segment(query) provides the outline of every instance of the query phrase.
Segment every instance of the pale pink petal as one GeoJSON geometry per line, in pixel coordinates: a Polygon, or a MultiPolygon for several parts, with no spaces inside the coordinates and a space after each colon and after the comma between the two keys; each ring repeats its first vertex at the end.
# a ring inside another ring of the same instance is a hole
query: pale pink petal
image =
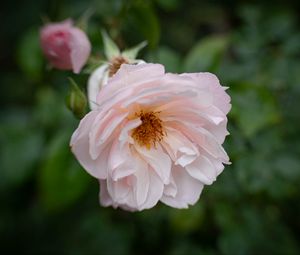
{"type": "Polygon", "coordinates": [[[174,179],[172,173],[170,176],[170,183],[166,185],[165,186],[163,192],[165,196],[175,197],[177,193],[177,187],[174,179]]]}
{"type": "Polygon", "coordinates": [[[161,199],[162,202],[170,206],[177,208],[186,208],[190,205],[192,205],[196,203],[199,198],[203,188],[203,184],[186,173],[185,169],[179,166],[174,166],[172,169],[172,173],[174,180],[176,184],[177,191],[175,197],[164,194],[161,199]]]}
{"type": "MultiPolygon", "coordinates": [[[[216,159],[210,155],[206,153],[203,150],[202,154],[210,160],[210,162],[212,162],[216,170],[218,176],[224,169],[224,167],[223,162],[217,159],[216,159]]],[[[229,162],[224,162],[224,164],[232,164],[229,162]]]]}
{"type": "Polygon", "coordinates": [[[229,133],[226,128],[227,126],[227,117],[226,119],[217,125],[207,124],[205,127],[205,129],[209,130],[211,134],[213,134],[215,138],[218,142],[220,144],[222,144],[224,141],[227,135],[229,135],[229,133]]]}
{"type": "MultiPolygon", "coordinates": [[[[155,64],[147,64],[141,63],[137,65],[127,64],[123,64],[118,71],[112,78],[112,82],[116,82],[119,86],[123,84],[123,85],[128,86],[133,83],[137,83],[139,81],[145,82],[145,78],[148,79],[152,77],[155,77],[160,76],[164,74],[164,67],[163,65],[155,64]]],[[[116,88],[111,88],[114,89],[116,88]]]]}
{"type": "Polygon", "coordinates": [[[171,168],[171,160],[169,156],[165,153],[163,151],[161,147],[157,145],[157,148],[153,148],[149,149],[142,147],[138,145],[135,145],[135,149],[146,162],[153,168],[164,184],[168,184],[169,183],[169,179],[171,168]]]}
{"type": "Polygon", "coordinates": [[[162,143],[161,143],[167,151],[171,150],[171,154],[170,157],[175,159],[174,160],[175,164],[178,164],[184,167],[185,165],[189,164],[198,157],[198,150],[195,145],[182,134],[178,131],[175,129],[170,128],[166,128],[167,134],[162,143]]]}
{"type": "Polygon", "coordinates": [[[103,107],[105,110],[113,105],[117,102],[127,97],[133,93],[132,83],[139,84],[143,84],[144,86],[145,81],[150,80],[157,79],[164,74],[164,68],[162,65],[154,64],[144,64],[142,63],[137,65],[123,64],[115,75],[109,79],[110,85],[109,87],[104,87],[100,92],[97,97],[97,102],[104,106],[107,102],[108,104],[107,108],[103,107]]]}
{"type": "Polygon", "coordinates": [[[132,144],[134,143],[133,139],[130,135],[131,130],[137,127],[142,123],[140,119],[135,119],[130,121],[129,121],[123,126],[119,136],[119,140],[121,143],[128,142],[132,144]]]}
{"type": "MultiPolygon", "coordinates": [[[[97,178],[106,178],[107,174],[106,170],[101,166],[104,166],[106,161],[102,163],[96,160],[93,160],[89,152],[89,135],[90,129],[98,113],[96,112],[91,112],[85,116],[81,121],[77,130],[73,134],[70,142],[71,150],[75,154],[77,159],[86,170],[93,176],[97,178]]],[[[107,149],[105,154],[104,152],[104,156],[107,156],[107,149]]]]}
{"type": "Polygon", "coordinates": [[[189,139],[197,144],[208,153],[215,158],[219,158],[226,162],[226,161],[230,160],[229,159],[226,153],[222,147],[211,133],[205,129],[201,127],[196,127],[187,123],[186,122],[185,126],[181,125],[177,125],[177,128],[183,132],[189,139]]]}
{"type": "Polygon", "coordinates": [[[87,61],[91,51],[91,46],[90,42],[85,33],[81,30],[75,27],[70,30],[71,36],[70,42],[71,56],[71,60],[73,68],[74,73],[79,73],[83,66],[87,61]]]}
{"type": "Polygon", "coordinates": [[[135,161],[131,159],[131,152],[128,143],[124,143],[122,144],[116,139],[113,143],[110,153],[108,163],[110,171],[111,171],[110,174],[113,180],[116,181],[127,176],[134,174],[136,170],[135,161]]]}
{"type": "MultiPolygon", "coordinates": [[[[117,180],[119,181],[114,181],[110,178],[108,176],[107,181],[107,187],[108,193],[112,199],[114,205],[115,204],[125,204],[128,200],[128,195],[129,197],[132,189],[132,188],[128,181],[129,176],[124,178],[117,180]]],[[[136,207],[136,205],[132,205],[131,203],[131,206],[136,207]]]]}
{"type": "Polygon", "coordinates": [[[218,174],[216,168],[208,158],[202,155],[200,155],[197,159],[190,164],[185,167],[185,168],[190,175],[194,178],[200,181],[204,184],[209,185],[213,183],[215,181],[218,174]]]}
{"type": "Polygon", "coordinates": [[[211,92],[211,93],[214,97],[214,104],[222,111],[226,114],[230,111],[231,108],[230,99],[229,95],[224,91],[228,88],[221,86],[219,81],[217,77],[213,74],[204,72],[205,73],[202,73],[182,74],[182,76],[188,76],[193,78],[198,83],[202,86],[207,86],[211,92]]]}
{"type": "Polygon", "coordinates": [[[142,206],[141,205],[140,210],[147,209],[151,208],[156,205],[162,196],[163,194],[164,189],[164,185],[160,178],[152,168],[150,168],[148,169],[149,177],[149,188],[146,200],[142,206]]]}
{"type": "Polygon", "coordinates": [[[136,163],[136,170],[134,174],[135,178],[134,189],[133,187],[134,197],[138,208],[140,209],[146,200],[148,195],[150,179],[149,181],[149,169],[148,164],[141,159],[137,158],[136,163]]]}
{"type": "Polygon", "coordinates": [[[88,98],[90,109],[93,110],[97,109],[99,105],[96,102],[97,95],[102,87],[107,83],[108,79],[108,64],[103,64],[94,71],[91,75],[88,80],[87,90],[88,94],[88,98]]]}
{"type": "Polygon", "coordinates": [[[177,91],[179,91],[183,89],[194,92],[197,98],[197,104],[201,105],[203,107],[207,107],[211,105],[213,101],[213,95],[207,91],[206,87],[199,86],[199,82],[191,77],[187,75],[179,75],[175,74],[167,73],[164,78],[164,82],[167,84],[169,88],[173,88],[177,91]],[[180,83],[180,86],[177,85],[180,83]]]}
{"type": "Polygon", "coordinates": [[[113,205],[113,203],[112,199],[109,194],[107,188],[107,182],[103,180],[101,180],[99,181],[100,185],[99,200],[101,205],[107,207],[113,205]]]}
{"type": "Polygon", "coordinates": [[[105,115],[104,115],[100,113],[96,118],[96,119],[91,128],[91,131],[89,135],[90,142],[90,146],[89,148],[90,154],[93,159],[96,159],[100,153],[105,147],[105,145],[106,145],[111,142],[113,137],[112,134],[113,132],[118,133],[116,129],[116,127],[122,123],[125,119],[128,114],[128,113],[124,112],[120,112],[113,109],[111,109],[111,110],[105,113],[105,115]]]}
{"type": "Polygon", "coordinates": [[[177,100],[170,103],[164,104],[154,109],[156,111],[162,112],[161,113],[162,120],[167,121],[176,121],[185,123],[186,122],[193,123],[201,126],[205,126],[209,124],[213,125],[217,125],[226,119],[226,115],[215,106],[211,105],[208,107],[204,107],[189,100],[177,100]]]}
{"type": "Polygon", "coordinates": [[[99,136],[98,144],[101,144],[105,142],[112,134],[115,130],[125,119],[128,115],[128,112],[125,112],[118,115],[116,114],[111,118],[102,131],[102,132],[99,136]]]}

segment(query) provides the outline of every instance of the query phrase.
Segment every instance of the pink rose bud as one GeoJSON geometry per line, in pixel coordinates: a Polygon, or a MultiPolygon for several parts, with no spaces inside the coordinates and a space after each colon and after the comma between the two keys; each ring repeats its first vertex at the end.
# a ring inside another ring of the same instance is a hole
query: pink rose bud
{"type": "Polygon", "coordinates": [[[62,22],[56,23],[50,23],[41,28],[40,35],[41,46],[44,54],[48,60],[55,68],[65,70],[73,70],[74,73],[79,73],[81,69],[86,62],[90,54],[91,49],[91,45],[86,35],[83,31],[78,28],[73,26],[73,22],[69,19],[62,22]]]}

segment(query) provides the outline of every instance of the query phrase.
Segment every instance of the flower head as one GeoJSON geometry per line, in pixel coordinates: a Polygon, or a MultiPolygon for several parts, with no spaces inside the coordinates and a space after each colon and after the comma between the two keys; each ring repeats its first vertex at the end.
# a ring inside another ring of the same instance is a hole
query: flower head
{"type": "Polygon", "coordinates": [[[58,23],[51,23],[47,24],[41,29],[40,36],[41,46],[44,54],[52,66],[58,69],[67,70],[72,70],[76,73],[79,73],[81,69],[86,62],[90,54],[91,46],[89,41],[85,33],[77,27],[73,26],[73,22],[70,20],[66,20],[58,23]]]}
{"type": "Polygon", "coordinates": [[[165,73],[163,65],[155,64],[130,65],[124,64],[100,91],[97,97],[98,108],[87,114],[81,121],[71,140],[71,149],[84,168],[93,176],[100,180],[100,201],[102,205],[107,206],[119,207],[129,210],[141,210],[153,207],[159,201],[177,208],[185,208],[193,204],[198,200],[204,185],[212,184],[224,168],[223,164],[229,163],[229,158],[222,147],[226,134],[227,114],[230,109],[230,98],[220,84],[215,75],[208,73],[176,74],[165,73]]]}

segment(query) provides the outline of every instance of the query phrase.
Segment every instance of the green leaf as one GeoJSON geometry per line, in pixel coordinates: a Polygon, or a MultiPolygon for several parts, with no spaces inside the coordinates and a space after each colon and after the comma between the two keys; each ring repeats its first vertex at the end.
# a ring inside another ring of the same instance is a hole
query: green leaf
{"type": "Polygon", "coordinates": [[[26,75],[29,79],[38,80],[41,78],[43,66],[43,59],[41,49],[39,43],[39,37],[38,30],[36,27],[25,32],[24,36],[21,39],[18,47],[17,54],[17,61],[21,69],[26,75]]]}
{"type": "Polygon", "coordinates": [[[150,48],[155,48],[158,43],[160,35],[160,30],[159,21],[157,17],[154,9],[150,1],[136,0],[134,0],[132,6],[130,10],[129,16],[132,20],[132,26],[136,26],[138,30],[142,33],[147,40],[150,48]]]}
{"type": "Polygon", "coordinates": [[[49,146],[45,161],[41,168],[40,173],[39,185],[40,189],[42,203],[46,209],[53,211],[61,210],[69,206],[82,196],[88,185],[89,181],[89,177],[76,161],[70,150],[69,143],[70,135],[69,130],[58,133],[49,146]]]}
{"type": "Polygon", "coordinates": [[[45,130],[49,128],[56,129],[58,125],[62,120],[65,124],[65,119],[64,112],[70,113],[66,109],[63,103],[57,92],[50,87],[44,86],[36,92],[37,101],[34,110],[34,116],[35,120],[39,126],[39,128],[43,128],[45,130]],[[51,109],[51,111],[48,110],[51,109]]]}
{"type": "Polygon", "coordinates": [[[90,8],[86,10],[81,16],[76,23],[76,26],[84,31],[86,31],[88,26],[88,23],[91,17],[94,13],[94,11],[90,8]]]}
{"type": "Polygon", "coordinates": [[[13,119],[1,120],[0,131],[0,141],[1,145],[0,152],[0,188],[13,188],[25,182],[34,172],[34,167],[40,158],[43,146],[43,137],[39,130],[33,130],[29,123],[33,120],[21,111],[16,112],[11,112],[7,115],[13,119]]]}
{"type": "Polygon", "coordinates": [[[147,56],[147,61],[151,62],[155,62],[163,64],[165,67],[167,72],[179,72],[181,68],[180,67],[180,56],[173,50],[167,47],[163,46],[164,47],[159,47],[158,49],[147,56]]]}
{"type": "Polygon", "coordinates": [[[170,211],[170,215],[171,225],[175,231],[177,231],[181,233],[186,232],[191,232],[199,228],[203,222],[204,218],[204,208],[202,204],[197,204],[187,209],[189,210],[174,210],[170,211]]]}
{"type": "Polygon", "coordinates": [[[180,4],[180,0],[156,0],[157,4],[166,11],[170,11],[175,10],[179,7],[180,4]]]}
{"type": "Polygon", "coordinates": [[[120,55],[120,51],[118,47],[114,42],[109,36],[105,30],[103,30],[101,31],[103,40],[104,47],[104,51],[105,55],[108,60],[109,61],[114,58],[120,55]]]}
{"type": "Polygon", "coordinates": [[[249,88],[238,93],[231,91],[232,99],[232,110],[231,114],[235,119],[245,136],[250,137],[254,135],[259,131],[273,124],[277,123],[280,119],[279,113],[277,109],[274,101],[271,95],[266,91],[255,91],[254,88],[249,88]]]}
{"type": "Polygon", "coordinates": [[[137,56],[140,50],[144,48],[147,44],[147,43],[148,42],[144,41],[135,46],[122,52],[122,55],[127,58],[130,59],[136,59],[137,56]]]}
{"type": "Polygon", "coordinates": [[[209,71],[213,70],[219,63],[220,58],[227,48],[229,40],[227,36],[211,36],[205,38],[199,42],[191,49],[186,58],[184,62],[184,66],[185,70],[190,72],[209,71]]]}

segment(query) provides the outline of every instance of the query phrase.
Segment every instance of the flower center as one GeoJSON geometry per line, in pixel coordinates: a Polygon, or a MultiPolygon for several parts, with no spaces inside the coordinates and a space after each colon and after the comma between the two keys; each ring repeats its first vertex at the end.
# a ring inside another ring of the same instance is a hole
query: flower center
{"type": "Polygon", "coordinates": [[[114,58],[110,61],[109,68],[109,77],[111,77],[120,69],[121,65],[125,63],[125,64],[129,63],[127,59],[126,60],[123,56],[119,56],[114,58]]]}
{"type": "Polygon", "coordinates": [[[163,129],[162,122],[159,118],[158,115],[159,112],[148,112],[140,111],[140,113],[136,113],[136,116],[139,117],[142,122],[142,124],[133,130],[132,136],[135,141],[141,146],[145,146],[147,149],[151,149],[151,145],[155,146],[157,142],[161,141],[166,134],[163,129]]]}

